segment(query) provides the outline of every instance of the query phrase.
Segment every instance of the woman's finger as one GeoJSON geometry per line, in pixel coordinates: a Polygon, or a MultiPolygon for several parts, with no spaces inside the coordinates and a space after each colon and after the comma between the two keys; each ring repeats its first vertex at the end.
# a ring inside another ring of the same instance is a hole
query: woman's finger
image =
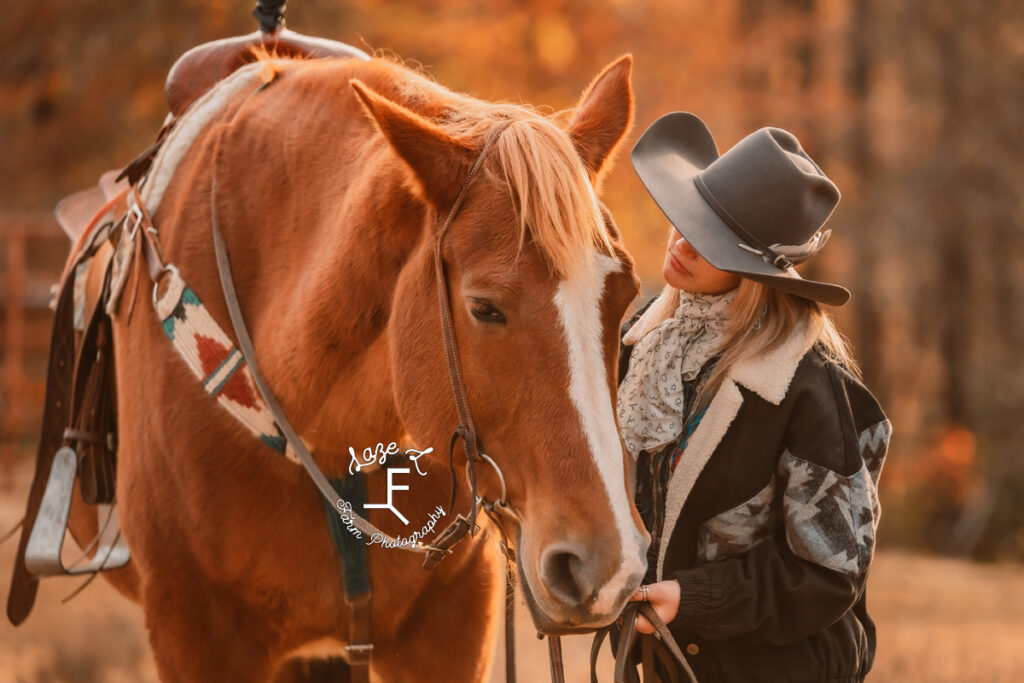
{"type": "Polygon", "coordinates": [[[645,634],[653,634],[654,630],[653,625],[642,615],[637,614],[636,631],[645,634]]]}

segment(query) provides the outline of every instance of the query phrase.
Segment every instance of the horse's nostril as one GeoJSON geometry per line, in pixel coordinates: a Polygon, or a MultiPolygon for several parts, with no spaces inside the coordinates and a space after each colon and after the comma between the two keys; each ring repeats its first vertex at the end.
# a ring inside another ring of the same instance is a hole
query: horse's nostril
{"type": "Polygon", "coordinates": [[[586,553],[584,549],[574,544],[558,544],[545,550],[541,560],[541,574],[548,591],[557,599],[568,605],[576,606],[592,596],[595,587],[587,570],[586,553]]]}

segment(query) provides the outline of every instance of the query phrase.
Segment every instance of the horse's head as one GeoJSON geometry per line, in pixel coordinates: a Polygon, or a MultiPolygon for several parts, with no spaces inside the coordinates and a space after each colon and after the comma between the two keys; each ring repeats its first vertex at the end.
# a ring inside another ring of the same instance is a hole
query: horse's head
{"type": "MultiPolygon", "coordinates": [[[[370,117],[399,158],[415,195],[427,208],[419,240],[399,277],[388,327],[396,402],[406,429],[417,444],[430,444],[443,456],[457,419],[443,346],[433,256],[435,238],[485,140],[500,122],[511,121],[494,142],[445,236],[442,250],[465,389],[481,447],[499,465],[507,484],[508,502],[520,521],[506,523],[518,555],[519,569],[537,628],[553,633],[603,625],[614,618],[644,576],[649,539],[627,491],[630,460],[618,433],[614,409],[620,322],[640,283],[612,219],[593,191],[632,122],[631,59],[626,56],[607,67],[586,90],[577,107],[563,116],[544,117],[524,107],[490,104],[448,94],[448,101],[430,111],[415,97],[386,98],[356,80],[352,84],[370,117]]],[[[494,501],[501,493],[494,471],[478,465],[481,495],[494,501]]]]}

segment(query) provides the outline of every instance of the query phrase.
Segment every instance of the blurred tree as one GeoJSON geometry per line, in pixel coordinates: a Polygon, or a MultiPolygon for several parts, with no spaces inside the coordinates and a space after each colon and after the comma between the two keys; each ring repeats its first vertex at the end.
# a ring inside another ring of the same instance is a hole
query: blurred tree
{"type": "MultiPolygon", "coordinates": [[[[1024,4],[1013,0],[927,2],[923,0],[688,0],[494,0],[292,0],[288,27],[403,58],[449,87],[489,99],[533,102],[555,110],[570,107],[598,69],[625,51],[635,54],[636,124],[631,141],[657,117],[671,110],[692,110],[708,122],[722,151],[756,128],[770,124],[792,130],[840,187],[844,197],[832,219],[832,242],[806,273],[850,285],[855,299],[835,313],[853,340],[871,386],[891,414],[896,432],[881,490],[886,510],[882,540],[987,556],[1024,555],[1022,426],[1024,322],[1024,137],[1019,120],[1024,101],[1024,4]],[[951,433],[971,435],[974,452],[955,496],[937,484],[942,440],[951,433]]],[[[51,208],[61,196],[94,182],[102,171],[122,165],[149,144],[164,118],[163,79],[174,60],[194,44],[255,30],[251,0],[188,0],[178,4],[88,0],[41,0],[11,4],[0,35],[0,210],[51,208]]],[[[638,263],[646,294],[658,289],[668,224],[629,168],[628,145],[601,191],[638,263]]]]}

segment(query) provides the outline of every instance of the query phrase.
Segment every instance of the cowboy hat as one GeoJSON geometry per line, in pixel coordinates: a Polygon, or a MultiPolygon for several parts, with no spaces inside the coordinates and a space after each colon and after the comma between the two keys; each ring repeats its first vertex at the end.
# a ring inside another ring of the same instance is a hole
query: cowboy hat
{"type": "Polygon", "coordinates": [[[644,186],[675,228],[711,266],[808,299],[840,306],[848,301],[851,293],[840,285],[803,279],[793,266],[809,259],[823,247],[832,231],[822,228],[840,199],[839,190],[802,148],[794,135],[780,128],[766,127],[753,132],[720,156],[709,129],[699,117],[687,112],[672,112],[661,117],[646,130],[632,150],[631,161],[644,186]]]}

